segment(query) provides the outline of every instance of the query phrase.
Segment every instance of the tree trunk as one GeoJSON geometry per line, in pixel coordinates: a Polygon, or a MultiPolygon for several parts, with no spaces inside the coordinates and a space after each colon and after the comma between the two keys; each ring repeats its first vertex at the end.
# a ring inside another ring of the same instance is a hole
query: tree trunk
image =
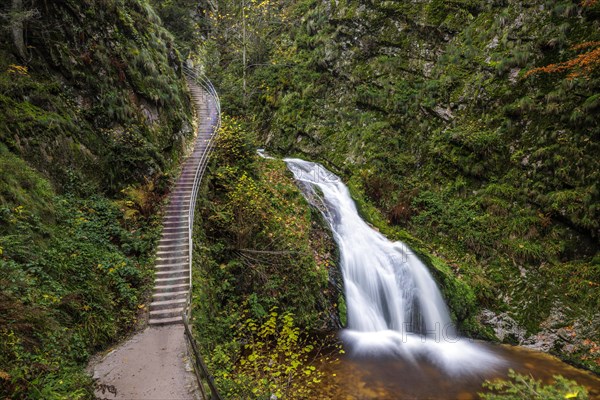
{"type": "Polygon", "coordinates": [[[24,60],[26,59],[26,49],[24,37],[24,20],[22,15],[23,11],[23,7],[22,0],[12,0],[12,8],[13,20],[11,25],[13,40],[15,46],[17,50],[20,57],[24,60]]]}
{"type": "Polygon", "coordinates": [[[246,95],[247,91],[246,84],[246,76],[247,70],[246,72],[247,56],[247,48],[246,25],[245,4],[245,0],[242,0],[242,18],[243,40],[243,96],[243,104],[246,105],[246,95]]]}

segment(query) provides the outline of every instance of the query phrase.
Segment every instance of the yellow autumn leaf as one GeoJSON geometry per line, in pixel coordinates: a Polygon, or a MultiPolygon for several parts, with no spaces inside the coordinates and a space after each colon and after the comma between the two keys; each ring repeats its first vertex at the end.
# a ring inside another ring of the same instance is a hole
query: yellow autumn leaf
{"type": "Polygon", "coordinates": [[[568,393],[565,395],[565,399],[570,399],[579,397],[578,396],[578,392],[571,392],[573,393],[568,393]]]}

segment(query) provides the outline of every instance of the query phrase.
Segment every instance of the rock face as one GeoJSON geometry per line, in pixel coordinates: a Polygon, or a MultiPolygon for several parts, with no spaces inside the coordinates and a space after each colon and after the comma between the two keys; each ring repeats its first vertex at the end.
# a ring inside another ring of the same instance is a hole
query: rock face
{"type": "MultiPolygon", "coordinates": [[[[97,2],[83,4],[76,1],[53,3],[34,1],[20,7],[21,18],[26,18],[19,28],[26,31],[26,55],[9,40],[7,32],[0,32],[1,71],[10,79],[3,81],[2,122],[0,137],[7,146],[60,186],[67,180],[64,171],[70,169],[102,187],[117,191],[121,185],[142,180],[167,169],[182,150],[183,142],[179,139],[191,121],[191,105],[180,69],[181,60],[174,49],[173,37],[161,26],[160,19],[145,1],[134,1],[126,6],[118,2],[112,2],[107,6],[97,2]]],[[[2,5],[0,12],[10,11],[2,5]]]]}
{"type": "Polygon", "coordinates": [[[173,41],[147,0],[115,1],[0,1],[0,211],[0,376],[0,398],[93,398],[92,380],[82,372],[89,355],[105,347],[135,328],[151,283],[150,266],[157,233],[152,220],[161,206],[172,170],[176,167],[189,138],[193,137],[191,104],[173,41]]]}
{"type": "MultiPolygon", "coordinates": [[[[569,354],[568,344],[551,332],[572,327],[583,340],[600,341],[600,331],[589,315],[597,315],[600,221],[597,156],[600,151],[600,128],[594,116],[600,106],[598,70],[572,80],[565,74],[526,74],[534,68],[570,59],[587,50],[572,49],[580,43],[600,42],[598,3],[589,7],[569,1],[496,1],[488,2],[435,0],[404,2],[342,0],[325,4],[305,0],[284,11],[300,22],[293,29],[262,32],[274,44],[261,52],[270,54],[270,65],[253,67],[248,79],[259,94],[249,100],[245,111],[265,116],[259,126],[272,152],[306,154],[312,159],[322,160],[368,197],[389,221],[397,223],[425,242],[431,251],[441,255],[478,295],[477,300],[496,315],[485,318],[505,340],[520,342],[561,353],[565,357],[597,369],[596,356],[585,359],[585,346],[569,354]],[[554,310],[560,303],[561,314],[554,310]]],[[[229,82],[235,71],[224,65],[224,82],[229,82]]],[[[227,44],[223,43],[222,52],[227,60],[227,44]]]]}
{"type": "Polygon", "coordinates": [[[514,344],[530,348],[534,350],[561,355],[563,358],[573,361],[581,360],[585,361],[596,360],[600,352],[596,343],[588,338],[590,334],[594,336],[593,332],[586,332],[585,324],[577,320],[571,325],[565,326],[565,321],[570,320],[560,305],[555,305],[551,310],[549,315],[539,326],[539,330],[533,334],[528,333],[518,322],[505,312],[497,314],[489,310],[482,310],[479,316],[481,322],[486,325],[492,327],[495,335],[501,342],[514,344]]]}

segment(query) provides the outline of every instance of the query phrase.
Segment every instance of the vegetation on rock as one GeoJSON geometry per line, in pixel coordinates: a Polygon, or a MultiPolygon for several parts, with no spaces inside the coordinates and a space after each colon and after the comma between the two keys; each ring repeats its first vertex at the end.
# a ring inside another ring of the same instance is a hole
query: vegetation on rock
{"type": "MultiPolygon", "coordinates": [[[[457,324],[465,334],[536,346],[593,371],[600,372],[600,180],[599,155],[600,3],[595,0],[476,1],[472,0],[406,2],[343,0],[328,3],[312,0],[192,1],[147,0],[13,1],[0,4],[0,371],[0,396],[14,398],[83,398],[91,396],[92,382],[81,370],[88,357],[132,329],[143,306],[157,227],[155,216],[192,128],[190,101],[182,74],[182,56],[203,60],[220,89],[225,110],[235,118],[225,119],[197,212],[194,273],[195,327],[215,377],[226,394],[240,398],[307,397],[320,377],[319,364],[336,346],[319,351],[314,340],[341,325],[344,307],[335,248],[319,213],[307,205],[281,161],[260,159],[253,149],[263,142],[272,153],[318,160],[347,181],[364,217],[391,238],[405,240],[420,254],[441,286],[457,324]]],[[[490,384],[500,395],[517,396],[526,387],[564,397],[585,393],[562,379],[552,389],[515,374],[511,383],[490,384]]]]}
{"type": "Polygon", "coordinates": [[[91,398],[94,384],[83,369],[90,355],[115,342],[118,338],[134,329],[142,317],[148,289],[151,284],[152,255],[159,225],[155,216],[167,189],[170,171],[176,166],[187,139],[192,134],[190,102],[181,72],[181,61],[171,34],[162,27],[159,17],[145,0],[74,1],[48,2],[34,0],[5,2],[0,5],[1,28],[0,33],[0,397],[22,399],[91,398]]]}
{"type": "MultiPolygon", "coordinates": [[[[383,215],[382,223],[400,227],[418,239],[426,253],[439,257],[474,294],[481,322],[500,321],[490,327],[504,341],[535,346],[586,368],[600,372],[600,355],[590,350],[600,342],[599,241],[600,201],[598,155],[600,148],[597,112],[600,77],[595,52],[600,39],[598,3],[557,0],[473,2],[469,1],[381,2],[259,1],[259,5],[279,10],[263,16],[261,7],[247,6],[242,14],[240,3],[223,1],[215,18],[228,24],[216,24],[208,46],[211,72],[220,88],[225,110],[240,117],[244,124],[257,131],[271,153],[317,160],[355,186],[383,215]],[[539,68],[551,65],[559,73],[543,74],[539,68]],[[507,329],[510,321],[520,329],[507,329]]],[[[454,290],[441,282],[447,295],[454,290]]]]}
{"type": "Polygon", "coordinates": [[[339,323],[337,304],[340,283],[335,266],[337,259],[332,239],[323,226],[319,212],[309,208],[282,161],[262,159],[256,153],[253,138],[236,120],[226,118],[217,139],[213,166],[210,170],[197,210],[194,256],[194,325],[198,340],[206,356],[209,367],[225,397],[230,398],[268,398],[272,394],[289,398],[307,398],[311,392],[311,386],[319,380],[320,372],[309,361],[335,349],[331,340],[315,340],[332,332],[339,323]]]}

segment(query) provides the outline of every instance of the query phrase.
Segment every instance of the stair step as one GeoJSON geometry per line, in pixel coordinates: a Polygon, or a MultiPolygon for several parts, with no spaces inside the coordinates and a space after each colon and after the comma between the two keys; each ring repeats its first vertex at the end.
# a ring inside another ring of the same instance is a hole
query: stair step
{"type": "Polygon", "coordinates": [[[185,263],[175,268],[164,268],[156,269],[154,278],[165,278],[179,276],[190,276],[189,269],[189,264],[185,263]]]}
{"type": "Polygon", "coordinates": [[[164,211],[163,216],[163,218],[172,217],[187,217],[189,212],[189,207],[169,207],[164,211]]]}
{"type": "Polygon", "coordinates": [[[173,263],[155,264],[155,270],[158,271],[177,271],[183,269],[189,268],[189,261],[187,260],[183,260],[181,261],[175,262],[173,263]]]}
{"type": "Polygon", "coordinates": [[[189,291],[185,290],[187,291],[168,292],[164,293],[156,293],[152,295],[153,301],[162,301],[178,299],[187,299],[187,298],[189,291]]]}
{"type": "Polygon", "coordinates": [[[155,263],[156,268],[157,267],[172,267],[176,265],[185,264],[189,263],[189,259],[187,253],[185,256],[169,257],[159,257],[155,263]]]}
{"type": "Polygon", "coordinates": [[[168,227],[163,227],[163,235],[165,230],[168,230],[167,234],[168,233],[175,233],[178,231],[186,231],[190,229],[186,226],[181,226],[173,227],[175,226],[170,226],[168,227]]]}
{"type": "Polygon", "coordinates": [[[162,258],[167,257],[171,255],[176,256],[180,256],[184,254],[188,254],[189,252],[189,248],[186,244],[185,246],[169,246],[169,248],[159,248],[157,252],[156,253],[157,256],[162,258]]]}
{"type": "Polygon", "coordinates": [[[187,225],[183,227],[180,227],[182,226],[176,227],[163,228],[162,236],[161,237],[165,239],[171,239],[178,238],[178,239],[187,241],[187,237],[189,233],[189,228],[187,225]]]}
{"type": "Polygon", "coordinates": [[[155,278],[168,278],[180,276],[185,276],[189,277],[190,273],[189,275],[190,270],[188,269],[177,269],[179,270],[174,270],[156,271],[155,274],[155,278]]]}
{"type": "MultiPolygon", "coordinates": [[[[158,247],[161,247],[176,246],[180,244],[183,245],[187,245],[188,241],[187,239],[187,235],[180,235],[178,239],[177,236],[170,235],[172,236],[170,237],[161,237],[161,238],[158,243],[158,247]]],[[[173,232],[169,232],[167,233],[171,233],[173,232]]]]}
{"type": "Polygon", "coordinates": [[[187,223],[188,221],[189,206],[186,205],[182,211],[176,216],[167,216],[163,217],[163,225],[167,224],[171,224],[175,222],[183,223],[187,223]]]}
{"type": "Polygon", "coordinates": [[[191,197],[192,192],[191,189],[193,188],[189,187],[191,188],[180,188],[176,189],[176,191],[171,193],[172,196],[178,196],[191,197]]]}
{"type": "Polygon", "coordinates": [[[185,297],[181,299],[177,299],[160,301],[153,301],[150,305],[150,312],[158,310],[166,310],[170,309],[179,308],[183,309],[188,301],[185,297]]]}
{"type": "Polygon", "coordinates": [[[188,221],[186,220],[182,222],[175,222],[175,221],[163,223],[164,228],[163,229],[169,228],[173,229],[174,228],[187,228],[188,226],[188,221]]]}
{"type": "Polygon", "coordinates": [[[183,241],[187,242],[188,240],[189,229],[186,228],[178,231],[174,231],[164,232],[163,233],[161,237],[161,242],[162,240],[173,241],[183,241]]]}
{"type": "Polygon", "coordinates": [[[148,324],[154,326],[159,326],[177,324],[183,324],[183,320],[182,316],[176,316],[178,317],[164,318],[151,318],[149,319],[148,324]]]}
{"type": "Polygon", "coordinates": [[[186,229],[179,232],[167,232],[163,233],[162,238],[160,244],[163,240],[166,242],[172,242],[172,243],[184,241],[187,242],[188,240],[188,229],[186,229]]]}
{"type": "Polygon", "coordinates": [[[169,234],[168,238],[163,235],[159,241],[157,249],[162,249],[166,247],[175,247],[188,246],[189,242],[188,243],[187,235],[183,233],[177,234],[169,234]]]}
{"type": "Polygon", "coordinates": [[[176,225],[185,226],[187,226],[189,221],[188,218],[183,218],[185,219],[177,219],[163,220],[163,226],[166,227],[172,227],[176,225]]]}
{"type": "Polygon", "coordinates": [[[166,234],[171,236],[176,235],[181,235],[178,237],[183,237],[187,239],[187,234],[189,230],[189,224],[185,223],[186,224],[170,224],[169,226],[165,226],[163,229],[163,238],[166,234]],[[164,231],[168,229],[168,231],[164,231]]]}
{"type": "Polygon", "coordinates": [[[187,269],[190,267],[190,263],[186,261],[187,262],[182,262],[174,264],[155,265],[154,268],[157,272],[164,272],[168,271],[173,272],[181,271],[183,269],[187,269]]]}
{"type": "Polygon", "coordinates": [[[169,205],[171,207],[176,206],[184,208],[188,208],[191,201],[190,199],[185,199],[181,200],[177,199],[171,199],[169,205]]]}
{"type": "Polygon", "coordinates": [[[171,256],[175,257],[179,257],[183,254],[185,254],[189,253],[189,250],[187,246],[185,247],[180,247],[175,249],[165,250],[158,250],[156,253],[157,256],[163,258],[171,257],[171,256]]]}
{"type": "Polygon", "coordinates": [[[181,210],[175,210],[173,211],[169,214],[165,214],[163,217],[163,222],[169,220],[183,220],[187,221],[189,217],[189,207],[185,207],[185,209],[181,210]]]}
{"type": "Polygon", "coordinates": [[[184,283],[186,284],[166,285],[159,285],[154,287],[154,292],[157,293],[173,292],[182,291],[179,289],[184,289],[189,290],[189,283],[184,283]]]}
{"type": "Polygon", "coordinates": [[[156,277],[154,283],[155,281],[155,285],[167,285],[178,284],[189,283],[190,278],[188,273],[187,275],[183,276],[167,277],[156,277]]]}
{"type": "Polygon", "coordinates": [[[189,267],[189,262],[184,262],[175,263],[167,264],[156,264],[155,266],[155,270],[160,271],[177,271],[189,267]]]}
{"type": "Polygon", "coordinates": [[[189,218],[187,210],[185,210],[186,212],[180,212],[184,210],[181,210],[170,215],[167,215],[163,216],[163,223],[165,222],[178,221],[187,221],[189,218]]]}
{"type": "Polygon", "coordinates": [[[169,226],[167,227],[163,227],[163,231],[165,230],[169,230],[169,232],[175,231],[178,230],[183,230],[183,229],[187,230],[188,229],[187,226],[183,227],[179,226],[175,227],[176,226],[169,226]]]}
{"type": "Polygon", "coordinates": [[[173,238],[167,237],[168,238],[162,237],[159,241],[158,246],[159,248],[164,245],[169,246],[172,244],[187,242],[187,241],[188,240],[184,239],[185,235],[181,235],[181,238],[175,237],[171,237],[173,238]]]}
{"type": "Polygon", "coordinates": [[[190,247],[188,241],[177,241],[172,243],[166,244],[160,244],[157,248],[157,250],[161,251],[165,251],[171,249],[182,248],[186,248],[190,247]]]}
{"type": "Polygon", "coordinates": [[[166,318],[175,317],[181,315],[184,309],[183,305],[182,307],[170,308],[151,311],[149,313],[151,318],[166,318]]]}

